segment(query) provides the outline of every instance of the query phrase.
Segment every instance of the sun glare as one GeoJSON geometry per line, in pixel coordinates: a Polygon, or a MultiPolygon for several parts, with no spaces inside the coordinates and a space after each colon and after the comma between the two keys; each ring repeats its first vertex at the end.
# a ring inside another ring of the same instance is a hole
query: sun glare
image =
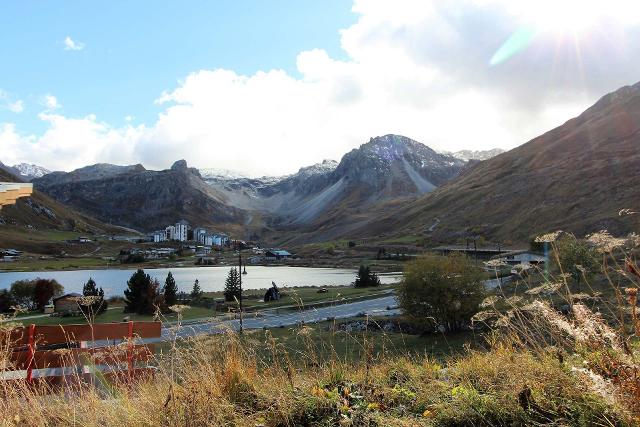
{"type": "Polygon", "coordinates": [[[535,1],[514,1],[509,8],[527,24],[542,32],[562,33],[572,33],[577,35],[588,32],[601,23],[624,25],[640,23],[640,1],[636,0],[545,0],[537,0],[535,1]]]}

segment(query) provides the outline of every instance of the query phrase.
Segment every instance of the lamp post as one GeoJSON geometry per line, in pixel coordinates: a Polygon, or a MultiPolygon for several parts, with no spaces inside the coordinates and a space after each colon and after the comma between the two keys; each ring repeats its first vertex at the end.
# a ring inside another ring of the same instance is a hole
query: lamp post
{"type": "Polygon", "coordinates": [[[240,319],[240,333],[244,332],[243,331],[243,313],[242,292],[242,263],[241,252],[239,248],[238,253],[238,260],[239,264],[238,273],[239,282],[240,294],[239,299],[240,319]]]}

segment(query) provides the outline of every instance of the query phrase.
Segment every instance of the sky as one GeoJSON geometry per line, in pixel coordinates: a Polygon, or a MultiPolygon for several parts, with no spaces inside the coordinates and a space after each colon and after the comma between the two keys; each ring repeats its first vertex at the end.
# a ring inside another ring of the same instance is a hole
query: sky
{"type": "Polygon", "coordinates": [[[326,159],[336,159],[373,137],[390,133],[403,134],[442,152],[469,149],[513,148],[579,114],[607,92],[640,81],[640,6],[629,0],[317,0],[118,1],[36,1],[4,3],[0,21],[0,159],[5,164],[34,163],[52,170],[69,170],[95,163],[142,164],[151,169],[163,169],[183,158],[193,167],[237,170],[253,176],[286,174],[326,159]]]}

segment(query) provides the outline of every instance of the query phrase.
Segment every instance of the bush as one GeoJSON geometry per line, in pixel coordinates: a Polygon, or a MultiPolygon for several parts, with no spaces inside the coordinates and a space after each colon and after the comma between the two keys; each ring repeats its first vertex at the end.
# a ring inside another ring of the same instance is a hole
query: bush
{"type": "Polygon", "coordinates": [[[415,260],[407,264],[402,281],[398,289],[398,297],[401,307],[413,324],[426,330],[436,327],[441,327],[448,331],[464,329],[469,323],[471,318],[479,309],[479,305],[484,298],[485,291],[482,281],[482,271],[469,262],[465,256],[453,255],[446,257],[429,255],[415,260]]]}
{"type": "Polygon", "coordinates": [[[14,305],[13,300],[13,298],[9,290],[4,289],[0,291],[0,313],[5,313],[11,311],[11,307],[14,305]]]}
{"type": "Polygon", "coordinates": [[[600,271],[601,267],[599,261],[599,256],[595,248],[583,241],[579,240],[572,236],[567,236],[557,241],[557,254],[560,264],[564,272],[569,273],[574,281],[579,285],[583,276],[587,278],[600,271]]]}

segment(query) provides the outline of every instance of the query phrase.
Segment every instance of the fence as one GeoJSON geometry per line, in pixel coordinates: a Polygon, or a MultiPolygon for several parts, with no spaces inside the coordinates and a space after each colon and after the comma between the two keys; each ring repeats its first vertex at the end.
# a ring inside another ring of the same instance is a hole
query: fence
{"type": "Polygon", "coordinates": [[[110,381],[127,381],[144,376],[153,375],[153,370],[145,366],[137,366],[137,362],[146,362],[153,357],[155,350],[154,344],[135,344],[137,339],[157,338],[161,336],[161,322],[131,322],[96,324],[82,324],[42,326],[31,325],[0,332],[0,349],[6,349],[9,357],[5,367],[0,366],[0,380],[25,380],[29,383],[42,382],[52,385],[62,385],[80,382],[91,382],[97,377],[110,381]]]}

